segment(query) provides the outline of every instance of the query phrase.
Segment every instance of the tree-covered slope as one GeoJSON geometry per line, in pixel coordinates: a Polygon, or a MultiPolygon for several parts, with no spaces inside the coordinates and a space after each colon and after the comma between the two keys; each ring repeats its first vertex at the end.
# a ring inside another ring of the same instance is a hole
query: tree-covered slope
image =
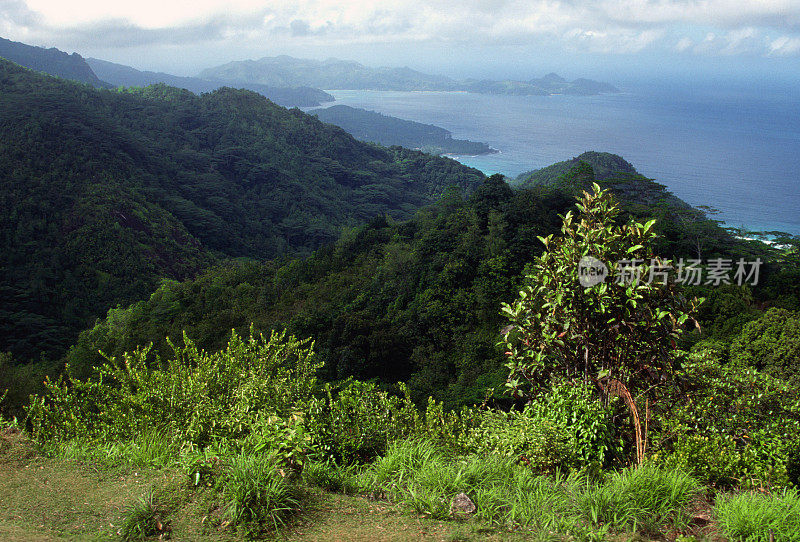
{"type": "Polygon", "coordinates": [[[99,88],[110,88],[110,84],[99,79],[83,57],[76,53],[68,54],[55,48],[46,49],[0,38],[0,57],[31,69],[68,79],[89,84],[99,88]]]}
{"type": "Polygon", "coordinates": [[[278,263],[225,265],[207,271],[193,281],[164,283],[148,300],[111,312],[92,329],[83,333],[67,359],[74,368],[84,371],[99,361],[97,349],[115,355],[153,341],[158,352],[169,353],[164,336],[179,338],[184,330],[202,347],[212,350],[223,346],[232,327],[245,331],[251,322],[260,330],[287,327],[293,335],[313,337],[328,380],[347,377],[376,378],[388,383],[412,378],[415,394],[447,395],[454,402],[483,398],[469,395],[476,381],[498,371],[500,359],[494,345],[500,320],[499,301],[514,295],[522,268],[542,249],[536,237],[556,231],[560,216],[574,203],[569,196],[556,192],[512,191],[500,176],[491,177],[468,201],[453,194],[417,214],[411,221],[401,222],[379,218],[346,233],[335,245],[324,248],[310,257],[278,263]]]}
{"type": "Polygon", "coordinates": [[[653,207],[664,206],[698,218],[702,218],[702,213],[695,212],[690,206],[669,192],[665,186],[639,174],[634,166],[618,155],[604,152],[588,151],[576,157],[556,163],[541,169],[521,174],[511,183],[518,188],[528,188],[536,186],[544,186],[560,188],[576,194],[587,189],[596,181],[603,187],[612,189],[615,195],[628,204],[636,204],[653,207]]]}
{"type": "Polygon", "coordinates": [[[486,144],[467,140],[453,139],[449,130],[436,126],[407,120],[385,115],[372,111],[341,105],[315,110],[311,113],[325,122],[339,126],[358,139],[387,146],[399,145],[408,148],[418,149],[435,154],[461,154],[476,155],[497,152],[486,144]]]}
{"type": "MultiPolygon", "coordinates": [[[[151,341],[162,355],[170,352],[164,337],[180,338],[183,330],[202,347],[213,350],[223,346],[232,327],[245,332],[252,322],[260,330],[288,328],[295,335],[314,338],[328,378],[376,378],[386,383],[409,380],[416,398],[433,394],[452,405],[482,400],[485,387],[503,380],[502,355],[495,347],[502,322],[500,303],[516,297],[525,266],[544,249],[537,237],[554,233],[575,201],[569,191],[542,187],[514,191],[498,176],[493,176],[468,199],[448,197],[405,222],[378,219],[346,233],[335,245],[322,249],[310,257],[277,263],[220,266],[191,281],[165,283],[146,301],[112,311],[92,329],[85,331],[66,359],[84,372],[99,360],[97,349],[115,356],[151,341]]],[[[646,207],[623,200],[623,223],[629,216],[641,221],[655,216],[660,237],[655,246],[659,255],[692,257],[694,250],[692,235],[702,235],[705,259],[717,255],[754,257],[712,222],[695,231],[668,207],[646,207]]],[[[746,303],[731,307],[729,295],[712,300],[705,314],[708,321],[749,310],[746,303]]],[[[744,290],[734,290],[731,296],[742,300],[744,290]]]]}
{"type": "Polygon", "coordinates": [[[439,197],[450,185],[468,191],[481,182],[482,175],[453,161],[399,148],[385,149],[359,142],[338,128],[296,110],[286,110],[249,91],[224,89],[200,96],[162,85],[124,92],[100,90],[35,73],[5,61],[0,61],[0,203],[4,210],[0,223],[0,323],[1,351],[9,350],[19,356],[61,352],[79,330],[116,303],[129,303],[151,292],[161,278],[184,279],[214,260],[229,257],[271,258],[288,253],[306,253],[336,239],[342,230],[384,213],[403,219],[439,197]]]}
{"type": "Polygon", "coordinates": [[[623,173],[637,174],[637,171],[634,166],[621,157],[610,153],[591,151],[587,151],[576,157],[550,165],[540,169],[520,174],[513,182],[514,186],[522,188],[543,185],[556,185],[560,178],[583,161],[592,167],[595,179],[602,180],[616,174],[623,173]]]}
{"type": "Polygon", "coordinates": [[[87,62],[98,76],[104,80],[117,86],[146,86],[161,83],[199,93],[210,92],[224,86],[243,88],[259,93],[279,105],[287,107],[309,107],[318,106],[325,102],[330,102],[336,100],[333,96],[321,90],[309,87],[282,87],[268,86],[251,83],[232,83],[221,81],[210,81],[198,78],[177,76],[161,72],[143,71],[127,66],[93,58],[87,58],[87,62]]]}

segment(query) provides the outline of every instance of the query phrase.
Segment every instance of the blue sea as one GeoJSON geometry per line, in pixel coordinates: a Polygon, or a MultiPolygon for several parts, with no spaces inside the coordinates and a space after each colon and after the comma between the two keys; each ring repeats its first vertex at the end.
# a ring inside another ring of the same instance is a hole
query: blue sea
{"type": "Polygon", "coordinates": [[[497,96],[457,92],[331,91],[338,103],[444,127],[457,138],[484,142],[501,152],[491,155],[454,157],[463,163],[489,174],[502,173],[510,177],[576,156],[589,149],[620,154],[643,174],[667,186],[670,191],[694,206],[706,205],[720,210],[716,218],[732,226],[756,230],[777,230],[800,234],[800,94],[793,90],[713,85],[651,85],[626,89],[622,93],[596,96],[497,96]]]}

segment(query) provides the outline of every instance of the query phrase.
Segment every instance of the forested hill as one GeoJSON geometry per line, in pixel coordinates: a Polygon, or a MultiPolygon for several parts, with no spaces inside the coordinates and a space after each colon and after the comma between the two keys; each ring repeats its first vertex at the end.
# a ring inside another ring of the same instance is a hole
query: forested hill
{"type": "Polygon", "coordinates": [[[599,181],[621,173],[628,174],[638,173],[634,166],[618,155],[604,152],[588,151],[576,157],[550,165],[546,167],[520,174],[512,183],[514,186],[522,188],[542,185],[551,186],[557,185],[565,174],[583,161],[592,167],[594,177],[599,181]]]}
{"type": "MultiPolygon", "coordinates": [[[[495,347],[502,319],[498,306],[518,294],[526,265],[544,250],[538,237],[557,232],[563,215],[576,203],[569,191],[544,187],[513,191],[498,174],[489,178],[469,199],[452,196],[418,212],[414,218],[403,223],[380,218],[346,233],[335,245],[323,248],[310,257],[276,263],[227,265],[208,270],[195,280],[165,283],[147,300],[113,310],[92,329],[85,331],[67,358],[73,368],[84,373],[100,360],[97,350],[116,356],[153,341],[155,350],[166,356],[170,351],[164,337],[180,340],[182,331],[210,352],[223,347],[233,327],[245,333],[252,322],[258,330],[283,329],[302,337],[313,337],[320,360],[325,362],[324,377],[331,380],[346,378],[377,379],[388,385],[399,380],[408,381],[416,398],[423,399],[431,394],[453,406],[481,402],[487,385],[499,385],[505,377],[501,353],[495,347]]],[[[750,255],[712,221],[686,222],[669,207],[636,205],[621,194],[625,220],[629,215],[641,221],[656,217],[659,255],[693,255],[695,238],[702,236],[704,257],[750,255]]],[[[718,302],[723,310],[747,311],[740,292],[716,292],[724,297],[709,303],[709,323],[714,317],[718,302]]],[[[763,283],[771,281],[764,273],[763,283]]],[[[581,167],[574,172],[588,173],[581,167]]]]}
{"type": "Polygon", "coordinates": [[[451,185],[468,192],[483,181],[482,173],[447,159],[398,148],[387,149],[359,142],[342,130],[296,110],[287,110],[250,91],[223,89],[201,96],[162,85],[122,92],[101,90],[32,72],[6,61],[0,61],[0,201],[3,211],[0,217],[0,352],[10,350],[19,358],[60,353],[88,323],[117,303],[127,304],[151,293],[161,278],[184,279],[221,258],[242,257],[266,259],[285,254],[306,253],[338,238],[341,230],[385,213],[398,218],[408,217],[421,206],[437,200],[451,185]]]}
{"type": "Polygon", "coordinates": [[[259,93],[279,105],[290,107],[312,107],[336,100],[333,96],[319,89],[308,87],[279,87],[262,85],[251,83],[233,83],[221,81],[212,81],[191,77],[182,77],[160,72],[143,71],[127,66],[93,58],[87,58],[87,62],[95,72],[104,80],[117,86],[146,86],[161,83],[199,93],[210,92],[222,86],[228,86],[250,90],[259,93]]]}
{"type": "Polygon", "coordinates": [[[702,218],[700,213],[693,211],[692,207],[669,192],[664,185],[653,181],[638,173],[634,166],[618,155],[605,152],[587,151],[576,157],[556,163],[541,169],[521,174],[511,184],[518,188],[529,188],[539,186],[564,189],[574,194],[590,188],[592,182],[596,181],[605,188],[609,188],[619,197],[630,204],[637,204],[641,206],[666,206],[677,212],[688,214],[695,218],[702,218]]]}
{"type": "Polygon", "coordinates": [[[385,115],[372,111],[341,105],[333,106],[310,112],[323,121],[339,126],[358,139],[388,146],[397,145],[421,150],[435,154],[465,154],[470,155],[487,154],[497,152],[484,143],[452,138],[451,132],[440,127],[385,115]]]}
{"type": "Polygon", "coordinates": [[[0,57],[31,69],[68,79],[89,84],[99,88],[110,88],[112,85],[98,78],[82,56],[76,53],[68,54],[55,48],[46,49],[0,38],[0,57]]]}

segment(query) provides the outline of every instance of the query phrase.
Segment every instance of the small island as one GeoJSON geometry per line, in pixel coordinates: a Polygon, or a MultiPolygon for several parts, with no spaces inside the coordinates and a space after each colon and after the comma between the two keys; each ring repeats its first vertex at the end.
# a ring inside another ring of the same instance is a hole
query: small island
{"type": "Polygon", "coordinates": [[[452,138],[452,133],[441,127],[398,118],[367,110],[341,105],[336,105],[326,108],[312,111],[321,121],[339,126],[357,139],[386,146],[396,145],[413,149],[418,149],[430,154],[445,154],[472,155],[489,154],[499,152],[484,143],[452,138]]]}

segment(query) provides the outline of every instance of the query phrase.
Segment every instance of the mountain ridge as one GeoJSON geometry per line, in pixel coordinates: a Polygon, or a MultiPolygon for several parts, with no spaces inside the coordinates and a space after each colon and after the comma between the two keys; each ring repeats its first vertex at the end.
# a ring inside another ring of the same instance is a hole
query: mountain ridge
{"type": "Polygon", "coordinates": [[[481,93],[533,95],[567,94],[586,95],[619,91],[611,85],[586,79],[578,79],[570,83],[554,74],[549,74],[544,78],[525,81],[513,80],[498,81],[485,79],[470,79],[459,81],[445,76],[428,74],[406,67],[385,67],[371,68],[357,62],[330,58],[323,61],[297,58],[283,55],[274,57],[263,57],[257,60],[234,61],[201,71],[198,77],[204,79],[290,86],[304,85],[331,90],[336,89],[398,91],[465,91],[481,93]]]}
{"type": "Polygon", "coordinates": [[[68,79],[92,85],[98,88],[112,88],[111,84],[100,79],[82,56],[77,53],[69,54],[58,49],[39,47],[17,42],[0,37],[0,57],[33,70],[68,79]]]}
{"type": "Polygon", "coordinates": [[[335,101],[333,96],[321,90],[305,86],[295,87],[275,87],[250,83],[240,83],[221,81],[210,81],[194,77],[183,77],[161,72],[143,71],[121,64],[93,58],[87,58],[86,62],[100,77],[116,86],[146,86],[158,83],[163,83],[174,87],[186,89],[196,94],[214,91],[222,86],[237,86],[259,93],[279,105],[287,107],[312,107],[319,106],[323,103],[335,101]]]}

